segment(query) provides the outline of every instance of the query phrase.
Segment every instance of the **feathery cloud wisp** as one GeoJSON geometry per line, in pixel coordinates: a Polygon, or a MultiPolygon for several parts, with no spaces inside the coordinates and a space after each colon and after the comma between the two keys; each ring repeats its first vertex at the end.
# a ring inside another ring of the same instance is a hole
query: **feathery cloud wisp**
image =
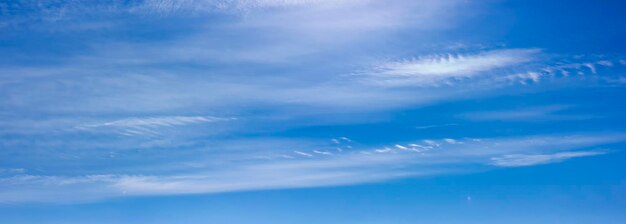
{"type": "Polygon", "coordinates": [[[167,126],[167,127],[183,125],[195,123],[213,122],[218,121],[229,120],[224,118],[211,117],[207,116],[168,116],[164,117],[159,117],[137,118],[130,118],[122,119],[98,124],[84,125],[87,127],[122,127],[126,128],[139,127],[160,127],[167,126]]]}
{"type": "Polygon", "coordinates": [[[564,105],[549,105],[547,106],[542,106],[518,108],[513,109],[501,110],[486,111],[470,112],[458,115],[458,117],[475,121],[534,121],[557,120],[578,120],[594,118],[591,116],[568,114],[564,112],[572,107],[564,105]]]}
{"type": "Polygon", "coordinates": [[[512,66],[531,61],[540,51],[537,49],[508,49],[504,50],[496,50],[464,55],[440,55],[414,59],[383,63],[374,67],[371,71],[365,73],[370,77],[371,81],[376,83],[398,85],[406,84],[410,85],[423,84],[435,84],[441,81],[456,78],[472,77],[491,70],[512,66]]]}
{"type": "Polygon", "coordinates": [[[537,165],[560,162],[572,158],[594,156],[599,155],[606,154],[606,152],[596,151],[581,151],[579,152],[562,152],[551,154],[514,154],[491,158],[492,163],[491,164],[495,166],[507,167],[511,167],[530,166],[537,165]]]}
{"type": "Polygon", "coordinates": [[[208,116],[163,116],[161,117],[151,117],[139,118],[137,117],[121,119],[107,122],[80,125],[75,127],[75,129],[80,130],[92,131],[97,130],[109,130],[118,131],[125,135],[135,135],[152,134],[157,133],[157,129],[202,123],[208,123],[232,120],[235,118],[223,118],[208,116]]]}
{"type": "Polygon", "coordinates": [[[252,190],[346,185],[382,181],[391,179],[456,172],[457,168],[469,165],[486,165],[507,167],[532,165],[560,161],[571,158],[598,155],[605,153],[597,151],[576,152],[571,150],[625,141],[625,135],[612,135],[566,136],[539,136],[497,139],[483,139],[476,141],[469,139],[456,139],[452,142],[447,139],[415,140],[428,145],[429,149],[411,142],[389,143],[392,147],[355,149],[329,154],[324,153],[326,149],[314,150],[310,153],[286,149],[275,151],[276,156],[269,155],[259,157],[258,143],[251,142],[247,151],[240,151],[235,155],[228,153],[228,149],[211,153],[209,157],[200,157],[194,154],[193,159],[180,162],[196,164],[186,169],[159,173],[134,172],[113,174],[116,172],[81,175],[65,175],[61,174],[35,175],[26,172],[0,177],[0,202],[67,201],[96,200],[106,198],[139,195],[164,195],[198,193],[213,193],[252,190]],[[289,153],[299,156],[283,156],[289,153]]]}

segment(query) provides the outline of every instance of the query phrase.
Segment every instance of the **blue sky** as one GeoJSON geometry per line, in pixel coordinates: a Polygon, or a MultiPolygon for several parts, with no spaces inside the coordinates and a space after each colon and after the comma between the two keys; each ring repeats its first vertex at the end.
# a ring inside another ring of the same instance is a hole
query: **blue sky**
{"type": "Polygon", "coordinates": [[[137,1],[4,0],[0,2],[0,223],[442,223],[622,223],[626,221],[626,172],[622,165],[626,162],[626,103],[626,18],[623,1],[403,0],[151,0],[137,1]]]}

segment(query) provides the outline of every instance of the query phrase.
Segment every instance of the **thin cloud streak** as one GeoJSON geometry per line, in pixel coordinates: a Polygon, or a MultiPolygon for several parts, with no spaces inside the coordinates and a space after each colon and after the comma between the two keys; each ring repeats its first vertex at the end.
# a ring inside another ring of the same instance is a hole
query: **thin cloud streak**
{"type": "Polygon", "coordinates": [[[76,130],[87,131],[108,130],[106,129],[120,131],[126,135],[133,135],[154,134],[158,133],[158,129],[167,128],[172,128],[178,126],[182,126],[196,124],[235,120],[235,118],[223,118],[208,116],[162,116],[162,117],[128,118],[106,122],[100,123],[85,124],[74,127],[76,130]]]}
{"type": "Polygon", "coordinates": [[[563,152],[551,154],[518,154],[506,155],[499,157],[495,157],[491,158],[492,162],[491,164],[495,166],[508,167],[515,167],[530,166],[546,164],[560,162],[573,158],[594,156],[606,154],[606,152],[598,151],[581,151],[579,152],[563,152]]]}
{"type": "Polygon", "coordinates": [[[101,123],[80,125],[75,128],[80,129],[85,129],[107,127],[132,128],[137,128],[142,127],[149,128],[168,127],[186,125],[197,123],[209,123],[213,122],[222,121],[233,120],[228,118],[222,118],[206,116],[166,116],[164,117],[128,118],[101,123]]]}
{"type": "MultiPolygon", "coordinates": [[[[427,175],[442,175],[458,172],[472,172],[476,166],[489,168],[534,165],[590,155],[599,151],[578,151],[626,140],[622,134],[595,134],[539,136],[500,138],[494,135],[483,139],[452,137],[379,142],[389,136],[374,135],[365,143],[345,137],[319,142],[304,139],[331,125],[370,122],[396,118],[395,113],[444,102],[510,93],[494,87],[508,83],[527,85],[558,77],[577,77],[590,74],[602,75],[602,69],[621,65],[614,59],[591,60],[560,55],[546,61],[547,51],[534,48],[484,50],[485,48],[450,53],[446,52],[411,58],[425,51],[414,38],[405,50],[398,47],[377,48],[381,46],[403,46],[398,36],[444,36],[442,30],[455,26],[462,17],[460,11],[471,11],[468,1],[278,0],[176,0],[116,1],[110,4],[98,2],[26,0],[10,5],[9,15],[0,14],[0,29],[43,42],[40,36],[57,38],[53,48],[37,50],[30,41],[22,63],[14,63],[12,52],[3,53],[9,65],[0,72],[0,143],[7,167],[0,167],[0,202],[71,202],[146,195],[169,195],[291,188],[348,185],[427,175]],[[267,136],[279,138],[283,135],[291,137],[274,141],[250,137],[267,136]],[[403,61],[379,59],[405,57],[403,61]],[[212,114],[226,117],[190,116],[212,114]],[[51,60],[42,63],[37,56],[51,60]],[[227,115],[242,118],[237,122],[227,115]]],[[[468,120],[517,120],[550,118],[564,108],[541,107],[510,111],[496,111],[467,115],[468,120]]],[[[415,123],[394,122],[393,127],[414,127],[415,123]]],[[[415,127],[425,129],[457,125],[443,124],[415,127]]],[[[339,129],[364,133],[351,127],[339,129]]],[[[0,3],[0,13],[8,6],[0,3]]],[[[415,136],[408,133],[392,137],[415,136]]],[[[351,133],[333,133],[352,137],[351,133]]]]}
{"type": "Polygon", "coordinates": [[[443,55],[429,56],[421,58],[385,63],[376,66],[370,71],[364,74],[371,77],[372,82],[384,84],[397,85],[431,85],[440,82],[452,79],[467,78],[486,72],[501,68],[510,67],[531,61],[540,51],[537,49],[506,49],[504,50],[496,50],[464,55],[463,54],[455,55],[451,54],[443,55]]]}
{"type": "MultiPolygon", "coordinates": [[[[455,168],[476,165],[512,167],[555,162],[571,158],[603,154],[599,151],[576,152],[571,150],[626,141],[626,136],[621,134],[611,135],[588,135],[568,136],[537,136],[502,139],[453,139],[449,138],[417,140],[412,142],[393,143],[379,148],[365,148],[327,154],[325,149],[318,147],[310,153],[298,150],[292,151],[298,157],[285,157],[285,151],[277,151],[273,154],[259,154],[257,150],[240,151],[235,157],[227,160],[214,154],[207,158],[187,159],[183,162],[195,164],[187,169],[168,174],[119,173],[115,174],[100,170],[97,174],[77,176],[59,175],[34,175],[27,172],[17,173],[0,178],[0,202],[74,202],[98,200],[107,198],[146,195],[160,195],[210,193],[272,189],[349,185],[426,175],[439,175],[462,171],[455,168]],[[259,157],[264,158],[254,159],[243,159],[259,157]]],[[[226,147],[220,152],[225,153],[229,151],[226,147]]],[[[260,145],[252,142],[250,147],[260,145]]]]}
{"type": "Polygon", "coordinates": [[[563,105],[550,105],[546,106],[534,106],[503,110],[482,111],[474,112],[469,112],[457,115],[457,117],[473,121],[527,121],[568,120],[582,120],[595,118],[595,116],[579,115],[567,113],[567,110],[572,108],[571,106],[563,105]]]}

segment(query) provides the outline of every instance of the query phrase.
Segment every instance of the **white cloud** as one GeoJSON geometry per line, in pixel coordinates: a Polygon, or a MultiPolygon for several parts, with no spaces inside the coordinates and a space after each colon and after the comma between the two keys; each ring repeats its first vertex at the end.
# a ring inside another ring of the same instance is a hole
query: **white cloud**
{"type": "Polygon", "coordinates": [[[206,116],[166,116],[164,117],[158,117],[136,118],[129,118],[112,121],[103,123],[95,124],[89,124],[80,127],[120,127],[124,128],[145,127],[153,128],[158,127],[167,127],[185,125],[196,123],[214,122],[219,121],[230,120],[226,118],[221,118],[206,116]]]}
{"type": "Polygon", "coordinates": [[[369,76],[368,80],[375,83],[385,85],[406,85],[437,84],[444,81],[452,79],[465,78],[480,75],[496,69],[514,66],[531,61],[538,55],[540,51],[536,49],[507,49],[503,50],[495,50],[482,52],[471,54],[453,54],[429,56],[413,59],[383,63],[374,67],[371,71],[365,72],[365,76],[369,76]]]}
{"type": "Polygon", "coordinates": [[[313,157],[313,156],[312,154],[299,151],[292,151],[295,153],[299,155],[305,156],[308,157],[313,157]]]}
{"type": "Polygon", "coordinates": [[[341,140],[348,142],[352,142],[352,140],[346,137],[340,137],[341,140]]]}
{"type": "Polygon", "coordinates": [[[191,12],[214,12],[220,10],[225,10],[240,13],[246,13],[252,10],[270,8],[281,8],[305,6],[307,7],[324,5],[325,6],[333,6],[352,3],[352,4],[366,2],[369,0],[147,0],[136,6],[133,11],[141,12],[141,10],[153,13],[165,14],[191,12]]]}
{"type": "Polygon", "coordinates": [[[612,78],[605,78],[605,81],[612,84],[616,84],[620,85],[622,84],[626,84],[626,77],[622,76],[618,77],[612,78]]]}
{"type": "MultiPolygon", "coordinates": [[[[423,30],[449,26],[461,1],[261,0],[181,0],[175,1],[150,0],[134,5],[96,5],[102,12],[76,1],[67,1],[78,5],[50,9],[43,17],[49,22],[62,20],[82,24],[85,11],[96,20],[120,13],[137,13],[149,16],[197,16],[199,32],[189,35],[175,32],[164,40],[157,38],[145,42],[101,43],[85,44],[89,50],[76,53],[77,57],[62,58],[53,68],[2,69],[0,107],[9,109],[1,111],[0,132],[12,134],[0,142],[4,149],[29,149],[21,159],[53,168],[40,175],[6,171],[0,179],[0,201],[45,201],[94,199],[132,195],[203,193],[280,188],[328,186],[386,180],[406,176],[438,174],[437,166],[453,169],[460,164],[477,163],[509,153],[550,153],[557,149],[569,149],[615,141],[607,137],[570,138],[566,136],[505,139],[489,139],[458,144],[457,139],[418,140],[410,142],[389,143],[387,147],[363,148],[347,145],[351,140],[344,137],[334,139],[335,146],[280,143],[232,141],[207,137],[215,122],[232,119],[206,116],[144,116],[152,114],[187,114],[219,111],[224,114],[252,114],[264,128],[244,127],[236,131],[247,133],[263,130],[269,132],[281,131],[311,120],[335,124],[353,121],[352,111],[363,114],[398,108],[409,108],[457,95],[472,95],[462,88],[412,90],[376,87],[335,76],[346,72],[344,65],[360,60],[361,51],[352,49],[371,45],[363,43],[410,27],[417,37],[423,30]],[[100,136],[101,132],[135,136],[158,135],[158,140],[141,141],[136,138],[100,136]],[[168,130],[175,132],[210,123],[210,128],[182,133],[178,136],[159,134],[168,130]],[[215,19],[216,14],[233,12],[237,15],[226,19],[215,19]],[[143,150],[139,153],[124,153],[123,149],[136,149],[157,148],[164,150],[143,150]],[[119,117],[123,119],[104,120],[80,116],[119,117]],[[58,127],[75,127],[72,133],[58,132],[58,127]],[[44,130],[32,135],[26,129],[44,130]],[[278,118],[267,118],[256,114],[269,114],[278,118]],[[78,163],[83,169],[75,171],[78,163]]],[[[460,54],[440,55],[382,63],[367,73],[367,80],[388,85],[425,85],[445,83],[450,80],[475,77],[527,63],[540,53],[534,49],[509,49],[460,54]]],[[[597,64],[579,63],[576,69],[594,72],[607,62],[597,64]]],[[[514,80],[528,78],[536,82],[545,77],[543,73],[532,71],[514,80]]],[[[574,69],[553,67],[554,72],[566,72],[574,69]]],[[[442,127],[456,124],[445,124],[418,128],[442,127]]],[[[66,24],[55,24],[55,29],[64,29],[66,24]]],[[[368,116],[362,120],[373,121],[377,116],[368,116]]],[[[153,17],[142,17],[148,22],[153,17]]],[[[180,29],[191,32],[195,29],[180,29]]]]}
{"type": "Polygon", "coordinates": [[[210,116],[163,116],[159,117],[145,117],[141,118],[137,117],[127,118],[106,122],[79,125],[74,128],[78,130],[90,131],[107,130],[118,132],[121,134],[133,136],[134,135],[147,135],[158,134],[158,129],[165,128],[169,128],[194,124],[219,122],[220,121],[227,121],[234,120],[234,118],[222,118],[210,116]]]}
{"type": "Polygon", "coordinates": [[[0,168],[0,175],[11,174],[16,174],[25,173],[27,170],[23,168],[0,168]]]}
{"type": "Polygon", "coordinates": [[[419,129],[423,129],[438,128],[442,127],[455,126],[459,124],[453,123],[449,123],[447,124],[430,125],[418,126],[414,128],[419,129]]]}
{"type": "MultiPolygon", "coordinates": [[[[626,140],[625,135],[610,135],[540,136],[527,137],[484,139],[480,141],[466,141],[462,144],[444,144],[446,139],[429,140],[429,146],[438,150],[394,150],[388,147],[374,149],[364,148],[335,153],[331,156],[317,156],[301,151],[275,150],[275,156],[262,148],[268,145],[253,141],[243,150],[231,146],[204,156],[194,153],[192,157],[173,164],[169,167],[144,167],[143,171],[124,169],[125,174],[111,171],[106,174],[106,170],[98,170],[98,174],[72,175],[55,174],[41,175],[32,175],[28,173],[15,173],[8,176],[0,177],[0,202],[68,202],[140,195],[164,195],[198,193],[215,193],[235,191],[346,185],[426,175],[432,175],[455,172],[457,167],[467,164],[482,164],[507,167],[532,165],[560,161],[571,158],[598,155],[606,152],[593,151],[577,152],[572,150],[622,141],[626,140]],[[300,155],[301,157],[283,156],[289,152],[300,155]],[[181,164],[194,164],[184,169],[181,169],[181,164]]],[[[413,143],[393,143],[389,145],[406,145],[406,149],[419,148],[413,143]]],[[[290,145],[286,142],[276,142],[275,146],[290,145]]],[[[321,149],[316,151],[324,153],[326,149],[321,149]]]]}
{"type": "Polygon", "coordinates": [[[454,139],[448,138],[444,138],[446,139],[442,139],[447,143],[452,144],[462,144],[463,142],[458,141],[454,139]]]}
{"type": "Polygon", "coordinates": [[[512,109],[487,111],[471,112],[458,115],[458,117],[476,121],[535,121],[558,120],[578,120],[595,118],[591,116],[571,114],[566,113],[567,109],[571,108],[570,106],[562,105],[550,105],[546,106],[524,107],[512,109]]]}
{"type": "Polygon", "coordinates": [[[548,63],[532,68],[526,68],[525,71],[512,74],[504,75],[496,79],[497,82],[521,83],[522,84],[537,83],[543,80],[571,77],[575,75],[579,77],[591,74],[594,75],[598,75],[598,69],[601,67],[613,67],[615,63],[613,60],[588,60],[590,61],[576,62],[575,63],[569,62],[554,62],[548,63]]]}
{"type": "Polygon", "coordinates": [[[408,148],[399,144],[396,144],[395,147],[402,150],[407,150],[408,148]]]}
{"type": "Polygon", "coordinates": [[[605,154],[607,152],[595,151],[582,151],[578,152],[562,152],[551,154],[517,154],[507,155],[496,157],[491,158],[492,165],[504,167],[511,167],[530,166],[543,164],[554,163],[573,158],[593,156],[605,154]]]}
{"type": "Polygon", "coordinates": [[[334,154],[333,153],[325,151],[313,150],[313,152],[318,154],[330,156],[334,154]]]}
{"type": "Polygon", "coordinates": [[[499,86],[507,84],[520,84],[524,85],[546,81],[553,81],[562,78],[577,78],[581,79],[588,75],[601,75],[601,69],[609,68],[619,64],[619,60],[600,57],[580,57],[556,56],[542,53],[539,49],[502,49],[464,54],[440,54],[374,64],[371,68],[364,71],[353,73],[363,82],[367,84],[388,87],[403,87],[407,86],[430,87],[437,87],[464,84],[468,87],[473,86],[489,87],[487,86],[499,86]]]}

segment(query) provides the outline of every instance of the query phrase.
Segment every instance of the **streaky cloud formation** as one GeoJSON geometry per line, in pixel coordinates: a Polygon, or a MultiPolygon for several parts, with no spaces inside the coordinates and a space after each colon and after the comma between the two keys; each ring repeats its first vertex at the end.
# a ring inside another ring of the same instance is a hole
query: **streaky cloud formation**
{"type": "Polygon", "coordinates": [[[107,223],[149,222],[145,214],[171,213],[171,217],[188,217],[189,211],[201,211],[196,217],[173,222],[239,223],[217,216],[262,218],[276,209],[282,216],[266,222],[255,220],[243,223],[540,223],[541,216],[519,219],[536,201],[545,202],[551,216],[573,207],[594,218],[612,213],[611,222],[622,218],[624,173],[613,168],[624,162],[626,49],[610,41],[625,39],[616,21],[626,21],[621,14],[610,14],[609,2],[410,0],[13,0],[0,2],[0,223],[20,223],[31,216],[42,219],[30,223],[72,223],[68,218],[45,219],[49,208],[71,203],[79,214],[84,203],[114,207],[115,215],[93,220],[107,223]],[[557,200],[544,195],[545,185],[573,186],[582,183],[603,186],[597,198],[612,198],[606,201],[582,199],[568,190],[557,190],[557,200]],[[208,209],[206,201],[179,207],[177,203],[152,203],[166,198],[188,202],[203,197],[226,200],[233,208],[208,209]],[[485,210],[505,218],[495,221],[470,219],[485,210]],[[569,179],[552,178],[564,170],[586,171],[569,179]],[[276,190],[280,194],[259,198],[241,192],[254,191],[260,195],[276,190]],[[571,201],[561,200],[558,193],[575,195],[571,201]],[[461,219],[417,219],[434,215],[461,219]],[[283,195],[284,189],[308,188],[283,195]],[[111,220],[129,214],[137,219],[111,220]],[[263,210],[239,204],[263,205],[263,210]],[[142,209],[120,212],[125,206],[142,209]],[[176,204],[176,209],[165,209],[164,204],[176,204]],[[602,16],[590,14],[597,6],[602,16]],[[289,202],[273,200],[285,196],[289,202]],[[527,186],[539,187],[525,192],[527,186]]]}
{"type": "Polygon", "coordinates": [[[496,166],[509,167],[531,166],[559,162],[573,158],[582,157],[593,156],[605,154],[605,152],[597,151],[581,151],[579,152],[563,152],[551,154],[533,154],[529,155],[521,154],[517,154],[507,155],[499,157],[494,157],[490,159],[494,162],[492,164],[496,166]]]}
{"type": "Polygon", "coordinates": [[[505,50],[496,50],[467,55],[454,55],[450,54],[444,55],[432,56],[395,62],[384,63],[375,67],[370,75],[382,80],[382,82],[392,82],[390,81],[403,82],[406,84],[433,84],[450,79],[459,78],[466,78],[470,77],[499,68],[515,66],[533,60],[540,51],[536,49],[507,49],[505,50]]]}
{"type": "Polygon", "coordinates": [[[76,126],[75,129],[87,131],[102,129],[120,130],[121,134],[128,135],[155,134],[157,129],[162,128],[204,123],[209,123],[223,121],[234,120],[234,118],[222,118],[207,116],[167,116],[163,117],[132,118],[121,119],[102,123],[87,124],[76,126]]]}
{"type": "Polygon", "coordinates": [[[549,106],[529,107],[517,108],[508,110],[490,111],[469,112],[464,114],[460,114],[459,117],[476,121],[536,121],[534,122],[549,120],[580,120],[596,118],[592,116],[571,114],[565,113],[571,106],[563,105],[547,105],[549,106]]]}
{"type": "Polygon", "coordinates": [[[38,175],[23,173],[1,178],[2,188],[0,199],[4,203],[27,202],[50,202],[94,200],[98,199],[131,195],[163,195],[201,193],[214,193],[236,191],[343,185],[372,182],[414,176],[432,175],[449,173],[468,172],[469,167],[477,165],[491,165],[503,167],[526,166],[556,162],[571,158],[598,155],[606,153],[601,151],[569,151],[575,149],[600,146],[626,140],[624,134],[603,135],[587,134],[564,136],[534,136],[519,138],[497,139],[463,139],[419,140],[412,143],[395,144],[393,148],[389,147],[370,149],[351,149],[345,152],[331,153],[319,150],[295,150],[292,157],[284,157],[279,150],[273,154],[266,154],[265,159],[246,159],[245,152],[237,157],[226,160],[219,157],[207,160],[199,159],[193,170],[167,175],[113,174],[109,173],[76,176],[38,175]]]}
{"type": "MultiPolygon", "coordinates": [[[[597,66],[614,67],[614,60],[601,60],[577,62],[562,62],[548,57],[539,49],[501,49],[475,52],[470,54],[449,53],[438,55],[420,57],[380,63],[374,65],[367,71],[354,73],[358,77],[362,77],[365,83],[381,86],[392,87],[420,86],[424,87],[433,86],[444,86],[457,85],[465,83],[478,83],[483,86],[509,84],[522,84],[537,83],[543,80],[562,78],[569,78],[573,76],[598,75],[597,66]]],[[[568,58],[558,58],[563,60],[568,58]]]]}

